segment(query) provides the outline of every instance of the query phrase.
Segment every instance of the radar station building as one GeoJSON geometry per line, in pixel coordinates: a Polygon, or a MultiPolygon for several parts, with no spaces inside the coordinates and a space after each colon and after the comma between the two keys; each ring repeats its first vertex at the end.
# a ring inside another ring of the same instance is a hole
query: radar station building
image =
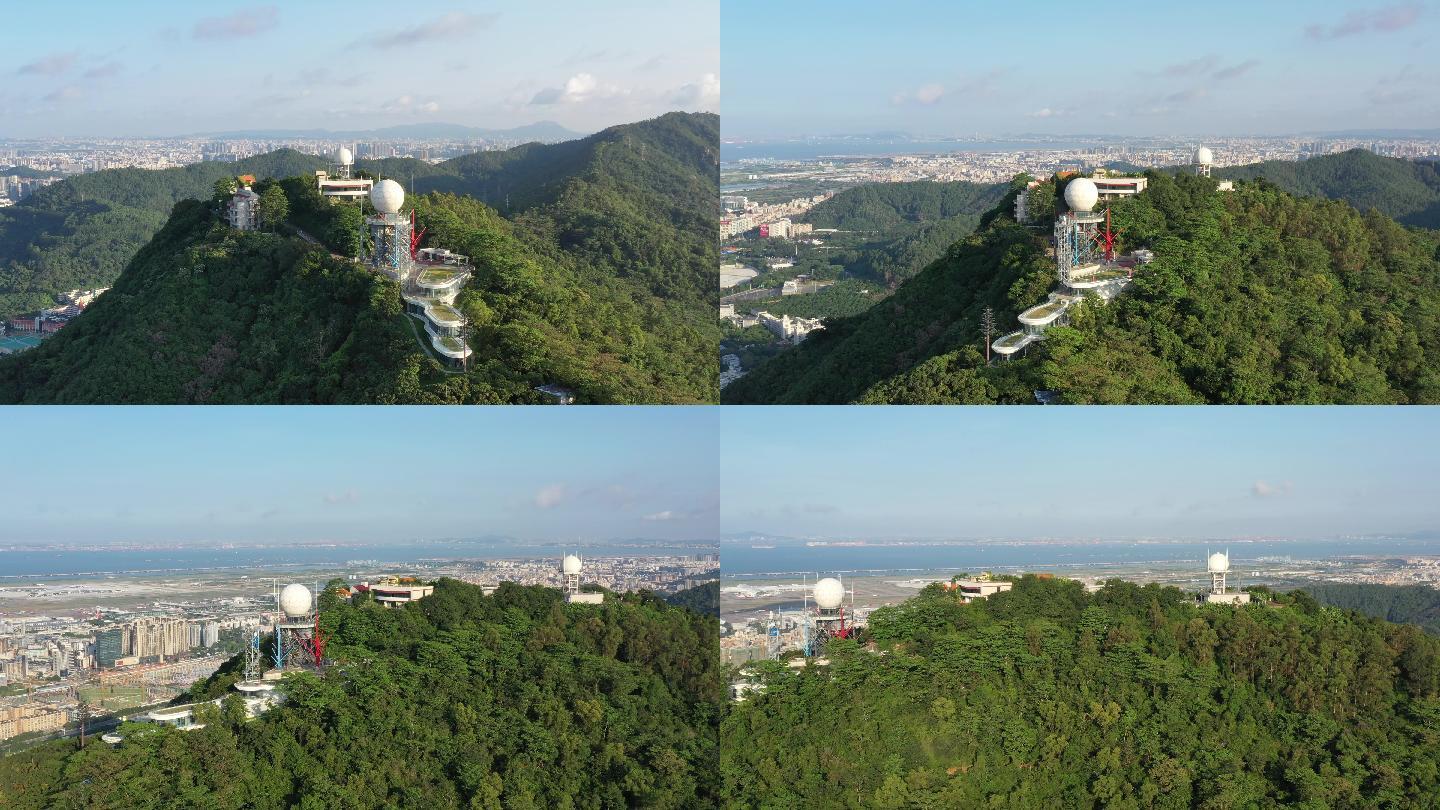
{"type": "Polygon", "coordinates": [[[1001,580],[992,580],[985,577],[975,579],[963,579],[945,583],[944,588],[948,591],[954,592],[962,602],[967,603],[999,593],[1010,591],[1013,587],[1013,582],[1001,580]]]}
{"type": "Polygon", "coordinates": [[[398,608],[411,602],[420,600],[433,594],[435,586],[416,583],[412,581],[407,582],[398,578],[369,585],[369,590],[374,600],[387,608],[398,608]]]}
{"type": "Polygon", "coordinates": [[[354,177],[353,167],[354,159],[353,153],[349,148],[341,147],[332,156],[331,171],[317,170],[315,174],[318,188],[321,195],[332,200],[353,201],[362,201],[370,194],[373,184],[372,179],[354,177]]]}

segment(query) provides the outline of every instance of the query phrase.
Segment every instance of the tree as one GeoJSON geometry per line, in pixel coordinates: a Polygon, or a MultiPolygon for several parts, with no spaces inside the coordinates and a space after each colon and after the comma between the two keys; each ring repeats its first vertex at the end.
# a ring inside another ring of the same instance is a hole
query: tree
{"type": "Polygon", "coordinates": [[[288,198],[283,189],[277,184],[271,184],[260,195],[258,206],[259,218],[273,232],[288,217],[290,208],[288,198]]]}
{"type": "Polygon", "coordinates": [[[214,198],[217,202],[226,200],[235,194],[238,189],[238,183],[237,178],[233,177],[223,177],[215,181],[214,188],[214,198]]]}

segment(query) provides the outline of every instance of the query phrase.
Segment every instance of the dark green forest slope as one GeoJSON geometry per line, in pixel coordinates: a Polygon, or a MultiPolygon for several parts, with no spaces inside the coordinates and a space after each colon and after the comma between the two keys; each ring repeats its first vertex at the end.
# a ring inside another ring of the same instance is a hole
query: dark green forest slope
{"type": "Polygon", "coordinates": [[[1399,623],[1414,624],[1433,634],[1440,635],[1440,590],[1425,585],[1399,586],[1372,584],[1328,583],[1305,583],[1303,590],[1322,603],[1399,623]]]}
{"type": "MultiPolygon", "coordinates": [[[[299,674],[285,679],[286,703],[248,724],[239,705],[223,705],[201,730],[185,732],[127,723],[119,728],[126,740],[114,748],[93,742],[80,752],[72,740],[50,743],[0,760],[0,805],[9,808],[291,808],[378,807],[413,808],[711,808],[718,802],[717,725],[724,688],[716,668],[717,629],[713,620],[667,604],[650,594],[607,595],[604,606],[566,606],[557,590],[506,584],[487,598],[477,586],[441,579],[433,596],[394,611],[369,602],[352,606],[322,595],[321,628],[328,633],[327,655],[336,661],[322,676],[299,674]]],[[[238,657],[192,691],[203,697],[226,696],[243,663],[238,657]]]]}
{"type": "Polygon", "coordinates": [[[719,589],[719,580],[680,591],[667,597],[667,601],[674,605],[688,608],[702,614],[718,618],[720,614],[719,589]]]}
{"type": "Polygon", "coordinates": [[[1241,182],[1231,193],[1216,192],[1214,179],[1151,173],[1148,192],[1112,206],[1123,250],[1150,246],[1158,256],[1110,306],[1084,306],[1069,328],[1055,328],[1022,359],[985,367],[980,328],[982,311],[991,306],[1002,329],[1015,328],[1017,312],[1042,300],[1054,283],[1054,263],[1045,254],[1047,233],[1019,226],[1010,217],[1011,195],[983,219],[980,231],[957,244],[883,303],[856,317],[834,320],[794,350],[780,354],[725,389],[724,402],[851,402],[1032,402],[1035,389],[1055,391],[1060,401],[1076,403],[1283,403],[1440,402],[1440,233],[1405,228],[1377,212],[1361,214],[1344,202],[1291,196],[1266,181],[1241,182]]]}
{"type": "Polygon", "coordinates": [[[1179,589],[1114,581],[1091,595],[1076,581],[1021,578],[1013,590],[966,606],[934,585],[903,605],[875,610],[868,628],[875,650],[847,640],[829,644],[829,664],[797,672],[769,663],[765,691],[728,708],[720,726],[724,806],[735,808],[1077,807],[1082,808],[1434,808],[1440,792],[1440,641],[1416,629],[1321,606],[1300,592],[1248,607],[1200,606],[1179,589]]]}
{"type": "Polygon", "coordinates": [[[1342,153],[1312,158],[1304,161],[1270,161],[1242,166],[1215,169],[1214,176],[1223,179],[1253,179],[1261,177],[1294,194],[1345,200],[1361,212],[1374,208],[1403,224],[1431,228],[1440,228],[1440,163],[1432,161],[1414,161],[1379,156],[1366,150],[1354,149],[1342,153]]]}
{"type": "Polygon", "coordinates": [[[831,263],[844,265],[850,273],[893,288],[942,256],[950,245],[974,231],[982,215],[1004,197],[1007,186],[956,182],[918,181],[903,183],[865,185],[845,190],[814,207],[801,219],[818,227],[857,233],[863,240],[856,249],[842,250],[828,258],[831,263]]]}
{"type": "MultiPolygon", "coordinates": [[[[695,143],[709,136],[705,116],[669,116],[634,127],[675,134],[677,158],[636,144],[599,148],[585,173],[566,184],[560,198],[508,220],[478,200],[446,192],[412,196],[407,202],[427,230],[426,243],[470,255],[478,270],[456,304],[474,326],[472,368],[466,373],[449,373],[428,353],[411,320],[402,314],[396,288],[302,240],[267,234],[233,234],[220,225],[213,206],[192,202],[180,204],[171,223],[103,298],[43,346],[0,362],[0,402],[373,402],[485,403],[545,401],[534,386],[555,383],[576,391],[578,402],[712,403],[718,396],[713,288],[702,294],[698,278],[713,287],[714,241],[713,184],[707,193],[705,159],[695,143]],[[638,192],[648,168],[626,161],[643,152],[673,175],[674,184],[638,192]],[[710,223],[672,213],[702,200],[711,207],[710,223]],[[317,263],[335,271],[316,275],[308,268],[317,263]],[[688,170],[691,186],[677,185],[688,170]]],[[[290,223],[312,233],[341,255],[355,255],[361,224],[359,207],[328,204],[303,175],[279,183],[289,201],[290,223]]]]}
{"type": "Polygon", "coordinates": [[[68,290],[110,285],[141,248],[164,225],[174,205],[184,199],[208,199],[215,181],[227,176],[251,173],[259,178],[275,178],[308,173],[325,166],[327,160],[286,149],[232,163],[205,163],[165,170],[120,169],[75,176],[36,191],[16,206],[0,209],[0,318],[54,304],[54,294],[68,290]]]}

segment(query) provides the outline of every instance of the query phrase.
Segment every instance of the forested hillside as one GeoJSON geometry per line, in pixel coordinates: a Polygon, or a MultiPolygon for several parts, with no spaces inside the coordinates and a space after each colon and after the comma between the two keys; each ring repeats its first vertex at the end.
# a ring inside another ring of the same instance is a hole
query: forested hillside
{"type": "MultiPolygon", "coordinates": [[[[477,271],[456,304],[473,326],[471,368],[453,373],[431,356],[415,324],[401,313],[398,289],[351,263],[283,234],[233,234],[219,222],[218,203],[182,202],[166,229],[99,302],[39,348],[0,362],[0,402],[354,402],[519,403],[547,401],[535,386],[557,384],[574,391],[580,403],[712,403],[718,395],[714,309],[714,179],[707,180],[703,150],[706,116],[671,116],[637,125],[654,148],[628,143],[625,127],[612,133],[619,140],[596,147],[586,170],[565,183],[560,198],[508,220],[475,198],[446,193],[412,196],[407,202],[427,232],[425,243],[470,255],[477,271]],[[676,137],[667,154],[657,132],[676,137]],[[663,173],[671,182],[646,179],[651,171],[663,173]],[[638,154],[650,155],[645,166],[633,162],[638,154]],[[698,209],[709,205],[708,225],[698,209]]],[[[291,213],[281,232],[299,226],[343,257],[361,249],[362,209],[323,201],[311,180],[302,175],[280,181],[291,213]]]]}
{"type": "Polygon", "coordinates": [[[1414,161],[1379,156],[1367,150],[1353,149],[1340,154],[1320,156],[1303,161],[1270,161],[1242,166],[1217,169],[1214,173],[1218,179],[1254,179],[1260,176],[1292,194],[1343,199],[1362,212],[1374,208],[1403,224],[1431,228],[1440,228],[1440,164],[1433,161],[1414,161]]]}
{"type": "Polygon", "coordinates": [[[831,228],[853,233],[860,243],[855,247],[842,247],[828,256],[831,263],[843,265],[852,274],[893,288],[942,256],[950,245],[974,231],[982,215],[1004,196],[1007,186],[954,182],[918,181],[903,183],[865,185],[843,191],[810,210],[801,220],[814,224],[818,228],[831,228]]]}
{"type": "Polygon", "coordinates": [[[1010,195],[984,218],[980,231],[955,245],[886,301],[859,316],[833,320],[794,350],[782,353],[726,388],[725,402],[1033,402],[1034,390],[1054,391],[1058,401],[1076,403],[1440,403],[1440,233],[1406,229],[1377,212],[1360,213],[1344,202],[1295,197],[1264,181],[1242,182],[1233,193],[1216,192],[1214,179],[1151,173],[1147,193],[1113,204],[1122,250],[1149,246],[1157,257],[1110,306],[1083,306],[1069,328],[1055,328],[1023,358],[986,367],[980,329],[983,310],[991,306],[1002,331],[1014,328],[1016,312],[1041,301],[1054,284],[1054,262],[1045,255],[1048,230],[1023,228],[1012,220],[1010,195]]]}
{"type": "MultiPolygon", "coordinates": [[[[321,622],[332,664],[323,676],[297,674],[285,680],[286,703],[248,724],[233,699],[212,715],[204,729],[186,732],[128,723],[120,727],[125,740],[115,748],[94,742],[78,752],[74,741],[55,742],[0,760],[0,806],[19,809],[100,807],[311,808],[356,807],[448,808],[689,808],[718,804],[717,729],[723,686],[716,668],[716,622],[648,595],[607,594],[604,606],[565,605],[558,590],[506,584],[487,598],[477,586],[441,579],[432,596],[394,611],[369,601],[353,606],[323,595],[321,622]]],[[[225,696],[241,665],[239,657],[194,690],[197,696],[225,696]]]]}
{"type": "Polygon", "coordinates": [[[680,591],[667,597],[667,601],[674,605],[688,608],[702,614],[718,618],[720,613],[719,600],[719,581],[712,582],[680,591]]]}
{"type": "Polygon", "coordinates": [[[934,584],[908,602],[874,611],[866,638],[829,644],[829,663],[796,671],[779,664],[763,664],[765,690],[729,707],[721,725],[722,774],[727,808],[1101,807],[1116,808],[1431,808],[1440,792],[1440,641],[1416,629],[1321,606],[1300,592],[1248,607],[1200,606],[1179,589],[1114,581],[1090,595],[1079,582],[1026,576],[1012,590],[965,606],[934,584]]]}
{"type": "Polygon", "coordinates": [[[1303,590],[1321,603],[1359,612],[1396,623],[1414,624],[1433,634],[1440,635],[1440,590],[1426,585],[1398,586],[1374,584],[1361,584],[1318,582],[1304,584],[1303,590]]]}
{"type": "Polygon", "coordinates": [[[265,179],[305,174],[326,166],[327,160],[287,149],[231,163],[205,163],[165,170],[117,169],[75,176],[36,191],[16,206],[0,209],[0,318],[54,304],[54,294],[67,290],[110,285],[140,249],[164,225],[173,206],[183,199],[208,199],[216,179],[246,173],[265,179]]]}

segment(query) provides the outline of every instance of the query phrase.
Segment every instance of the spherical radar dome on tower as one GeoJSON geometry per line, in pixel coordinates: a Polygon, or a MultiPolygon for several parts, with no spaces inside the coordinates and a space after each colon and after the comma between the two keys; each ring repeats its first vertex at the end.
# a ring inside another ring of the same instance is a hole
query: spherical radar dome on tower
{"type": "Polygon", "coordinates": [[[375,209],[382,214],[397,214],[403,205],[405,197],[404,189],[400,184],[391,179],[385,179],[374,185],[370,193],[370,200],[375,209]]]}
{"type": "Polygon", "coordinates": [[[335,160],[338,165],[348,166],[353,164],[353,153],[347,147],[340,147],[335,154],[335,160]]]}
{"type": "Polygon", "coordinates": [[[1227,553],[1217,552],[1210,555],[1207,562],[1208,570],[1212,573],[1222,573],[1227,572],[1230,566],[1227,553]]]}
{"type": "Polygon", "coordinates": [[[1064,198],[1067,205],[1073,212],[1091,212],[1099,200],[1098,188],[1090,178],[1079,177],[1070,181],[1065,187],[1064,198]]]}
{"type": "Polygon", "coordinates": [[[287,617],[293,618],[304,617],[310,613],[312,602],[312,593],[304,585],[292,583],[288,585],[281,591],[279,599],[281,609],[287,617]]]}
{"type": "Polygon", "coordinates": [[[843,601],[844,591],[842,583],[838,579],[826,577],[817,581],[814,587],[814,599],[819,609],[832,610],[838,608],[843,601]]]}
{"type": "Polygon", "coordinates": [[[1213,163],[1213,153],[1208,147],[1201,146],[1194,152],[1194,163],[1198,165],[1208,165],[1213,163]]]}
{"type": "Polygon", "coordinates": [[[568,575],[579,574],[582,566],[581,561],[576,555],[568,555],[563,559],[562,566],[562,572],[568,575]]]}

